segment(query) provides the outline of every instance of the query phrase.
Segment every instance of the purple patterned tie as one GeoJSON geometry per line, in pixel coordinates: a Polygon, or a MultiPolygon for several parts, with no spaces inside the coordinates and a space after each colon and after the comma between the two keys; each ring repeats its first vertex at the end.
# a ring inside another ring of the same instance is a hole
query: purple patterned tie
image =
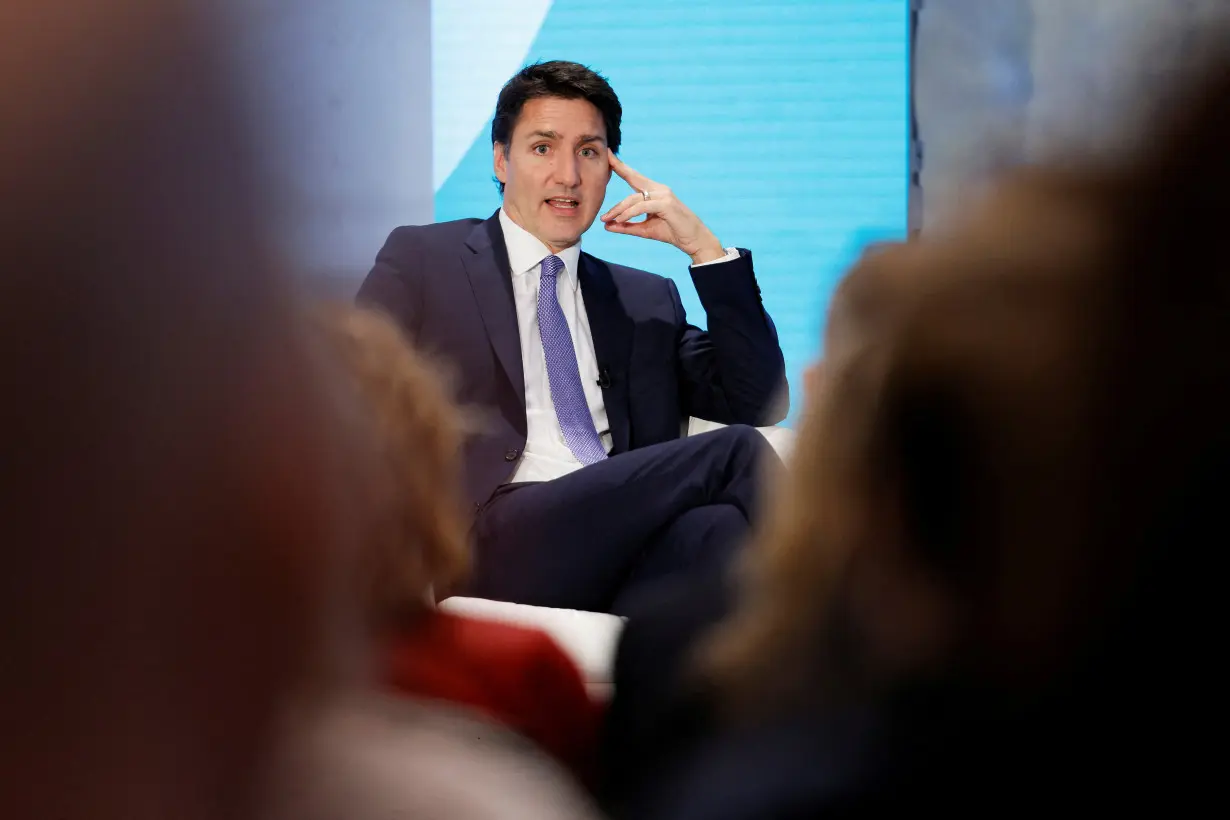
{"type": "Polygon", "coordinates": [[[540,286],[537,305],[540,337],[544,351],[552,401],[558,421],[566,443],[573,454],[583,464],[592,464],[608,457],[592,418],[584,392],[570,331],[557,297],[557,279],[566,266],[558,256],[551,255],[542,260],[540,286]]]}

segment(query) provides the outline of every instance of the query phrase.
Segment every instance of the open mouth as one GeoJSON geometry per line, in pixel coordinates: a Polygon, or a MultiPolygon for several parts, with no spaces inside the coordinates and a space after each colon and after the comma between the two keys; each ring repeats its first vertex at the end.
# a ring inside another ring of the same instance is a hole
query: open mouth
{"type": "Polygon", "coordinates": [[[579,200],[562,197],[554,197],[544,200],[548,205],[557,211],[564,212],[571,212],[576,210],[579,206],[579,200]]]}

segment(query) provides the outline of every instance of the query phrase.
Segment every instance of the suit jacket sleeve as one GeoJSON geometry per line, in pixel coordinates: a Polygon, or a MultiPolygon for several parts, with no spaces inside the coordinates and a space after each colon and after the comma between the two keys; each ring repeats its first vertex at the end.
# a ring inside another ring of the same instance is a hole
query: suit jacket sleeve
{"type": "Polygon", "coordinates": [[[405,227],[399,227],[392,232],[377,256],[375,264],[361,285],[355,301],[360,306],[382,310],[396,320],[413,341],[417,338],[421,325],[421,294],[414,273],[413,260],[417,258],[413,241],[413,232],[405,227]]]}
{"type": "Polygon", "coordinates": [[[750,251],[739,249],[740,259],[692,269],[692,277],[708,320],[708,332],[688,324],[677,288],[668,280],[679,328],[678,344],[682,403],[686,415],[726,424],[769,425],[785,419],[789,402],[784,361],[775,326],[763,307],[759,288],[755,279],[750,251]]]}

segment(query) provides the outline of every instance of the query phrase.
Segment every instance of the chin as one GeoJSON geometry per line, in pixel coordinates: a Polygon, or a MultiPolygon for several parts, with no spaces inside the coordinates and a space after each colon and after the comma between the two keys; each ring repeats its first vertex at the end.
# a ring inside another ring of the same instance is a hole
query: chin
{"type": "Polygon", "coordinates": [[[562,249],[572,246],[580,242],[580,236],[572,236],[570,237],[559,237],[553,238],[547,243],[552,247],[562,249]]]}
{"type": "Polygon", "coordinates": [[[554,235],[551,241],[555,246],[566,246],[580,241],[581,237],[584,232],[583,228],[578,230],[578,226],[574,225],[570,225],[558,234],[554,235]]]}

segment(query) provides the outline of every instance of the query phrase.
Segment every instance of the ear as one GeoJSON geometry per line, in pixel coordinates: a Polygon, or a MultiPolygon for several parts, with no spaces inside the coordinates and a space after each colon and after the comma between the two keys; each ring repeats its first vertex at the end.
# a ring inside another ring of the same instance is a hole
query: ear
{"type": "Polygon", "coordinates": [[[507,145],[497,142],[493,144],[493,163],[495,175],[499,182],[505,184],[507,183],[507,145]]]}

